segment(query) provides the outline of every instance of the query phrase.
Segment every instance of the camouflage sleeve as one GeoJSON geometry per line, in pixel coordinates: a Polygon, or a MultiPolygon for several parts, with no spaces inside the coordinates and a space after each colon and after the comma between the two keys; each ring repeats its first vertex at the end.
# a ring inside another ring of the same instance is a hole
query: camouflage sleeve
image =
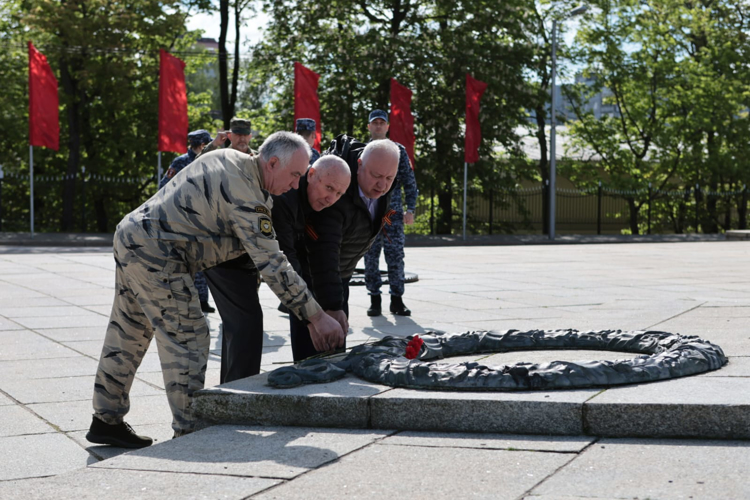
{"type": "Polygon", "coordinates": [[[315,161],[320,158],[321,154],[315,149],[311,147],[311,155],[309,163],[309,165],[313,165],[315,161]]]}
{"type": "Polygon", "coordinates": [[[226,201],[224,208],[234,233],[241,241],[247,253],[257,268],[266,283],[286,307],[302,320],[307,320],[322,310],[302,278],[295,272],[276,241],[271,216],[272,199],[265,200],[265,195],[258,186],[251,186],[248,194],[248,180],[235,182],[231,181],[222,186],[222,199],[226,201]]]}
{"type": "Polygon", "coordinates": [[[203,149],[196,157],[196,158],[207,153],[215,150],[219,148],[211,142],[210,143],[206,145],[203,149]]]}
{"type": "Polygon", "coordinates": [[[162,189],[171,179],[177,173],[185,167],[187,163],[185,160],[184,155],[182,155],[175,158],[171,163],[169,167],[161,179],[159,183],[159,189],[162,189]],[[172,175],[170,177],[170,170],[172,171],[172,175]]]}
{"type": "Polygon", "coordinates": [[[399,180],[404,189],[406,206],[408,210],[414,212],[416,209],[418,195],[418,191],[414,171],[411,166],[407,151],[403,146],[399,144],[400,154],[398,174],[399,180]]]}

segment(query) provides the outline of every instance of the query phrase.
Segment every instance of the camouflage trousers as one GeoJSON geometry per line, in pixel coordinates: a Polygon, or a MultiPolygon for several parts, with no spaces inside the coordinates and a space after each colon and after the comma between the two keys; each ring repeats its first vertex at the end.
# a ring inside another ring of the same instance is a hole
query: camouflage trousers
{"type": "Polygon", "coordinates": [[[383,249],[386,261],[391,295],[401,297],[404,293],[404,249],[405,239],[404,234],[403,213],[396,213],[391,218],[392,223],[384,225],[384,230],[379,233],[365,257],[365,277],[366,287],[370,295],[379,295],[382,282],[379,268],[381,248],[383,249]]]}
{"type": "Polygon", "coordinates": [[[202,302],[208,302],[208,297],[209,291],[207,281],[205,276],[203,272],[195,272],[194,283],[195,287],[198,293],[199,299],[202,302]]]}
{"type": "Polygon", "coordinates": [[[210,341],[208,326],[201,310],[197,292],[190,274],[182,264],[160,260],[143,252],[143,247],[133,244],[133,237],[118,230],[114,244],[116,267],[115,298],[96,376],[93,401],[94,415],[107,423],[113,424],[121,422],[130,409],[129,393],[137,370],[148,348],[152,338],[156,339],[167,397],[173,416],[172,427],[178,435],[195,429],[195,419],[191,405],[193,392],[203,389],[210,341]]]}

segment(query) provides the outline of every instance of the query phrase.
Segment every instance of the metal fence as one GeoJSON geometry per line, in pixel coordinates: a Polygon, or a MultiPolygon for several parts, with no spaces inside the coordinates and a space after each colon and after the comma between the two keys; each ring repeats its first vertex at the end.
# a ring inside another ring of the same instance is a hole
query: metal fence
{"type": "MultiPolygon", "coordinates": [[[[601,185],[587,189],[573,189],[557,188],[556,193],[556,232],[571,234],[619,234],[633,232],[633,226],[637,227],[639,233],[663,233],[710,232],[731,229],[747,229],[748,191],[746,185],[737,191],[711,191],[697,187],[691,189],[670,191],[647,188],[639,190],[616,190],[601,185]]],[[[491,190],[483,193],[470,191],[467,203],[468,232],[472,234],[525,233],[543,233],[545,201],[548,196],[548,186],[540,185],[533,187],[491,190]]],[[[435,196],[420,196],[416,214],[423,230],[435,234],[436,221],[439,216],[435,196]]],[[[461,201],[455,198],[451,230],[452,234],[460,234],[462,225],[461,201]]]]}
{"type": "MultiPolygon", "coordinates": [[[[35,226],[42,231],[59,231],[61,206],[65,184],[72,179],[75,186],[75,197],[73,207],[76,231],[87,232],[95,229],[97,215],[95,205],[97,201],[111,208],[112,215],[119,221],[114,205],[125,205],[121,208],[126,213],[139,205],[156,190],[155,176],[147,177],[107,176],[85,173],[81,176],[53,175],[34,175],[34,188],[35,226]],[[130,198],[123,202],[122,197],[130,198]]],[[[0,171],[0,231],[29,231],[31,219],[30,201],[30,178],[28,174],[17,174],[0,171]]]]}
{"type": "MultiPolygon", "coordinates": [[[[556,192],[556,232],[563,234],[618,234],[632,232],[635,226],[640,233],[710,232],[747,227],[748,191],[746,186],[736,191],[709,191],[698,186],[685,190],[662,191],[649,188],[637,190],[617,190],[600,185],[587,189],[572,189],[558,188],[556,192]]],[[[526,233],[542,233],[544,229],[544,200],[549,198],[547,185],[488,190],[483,192],[469,190],[467,205],[467,231],[471,234],[526,233]]],[[[75,178],[75,197],[73,211],[75,215],[75,230],[88,232],[101,227],[96,220],[105,205],[108,209],[112,226],[156,191],[156,178],[92,175],[85,173],[75,178]]],[[[30,226],[29,176],[0,171],[0,231],[28,231],[30,226]]],[[[55,231],[59,229],[63,188],[69,177],[34,175],[35,224],[42,231],[55,231]]],[[[436,222],[440,215],[435,194],[420,195],[417,211],[417,225],[408,227],[406,231],[436,234],[436,222]]],[[[462,193],[454,193],[451,232],[460,235],[462,228],[462,193]]]]}

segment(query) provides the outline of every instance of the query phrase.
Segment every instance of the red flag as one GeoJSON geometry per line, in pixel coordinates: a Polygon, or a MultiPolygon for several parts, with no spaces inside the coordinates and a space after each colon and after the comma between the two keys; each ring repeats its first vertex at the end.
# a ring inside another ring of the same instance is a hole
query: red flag
{"type": "Polygon", "coordinates": [[[46,57],[37,50],[29,40],[28,44],[29,62],[29,142],[31,146],[43,146],[55,150],[59,150],[59,114],[58,83],[47,61],[46,57]]]}
{"type": "Polygon", "coordinates": [[[481,140],[481,133],[479,119],[480,100],[488,84],[475,79],[468,73],[466,75],[466,117],[465,146],[465,163],[476,163],[479,159],[479,154],[478,150],[481,140]]]}
{"type": "Polygon", "coordinates": [[[314,148],[320,151],[321,134],[320,111],[320,107],[317,92],[320,75],[314,72],[297,62],[294,62],[294,121],[296,125],[296,119],[305,118],[309,118],[315,120],[316,124],[316,138],[314,148]]]}
{"type": "Polygon", "coordinates": [[[410,109],[413,92],[409,89],[398,82],[395,78],[391,78],[391,86],[390,91],[391,101],[390,124],[390,139],[403,145],[407,152],[413,170],[415,165],[414,154],[414,145],[415,141],[414,128],[414,119],[410,109]]]}
{"type": "Polygon", "coordinates": [[[159,131],[158,144],[158,150],[182,153],[187,153],[188,115],[187,95],[184,71],[185,62],[160,49],[159,109],[158,124],[159,131]]]}

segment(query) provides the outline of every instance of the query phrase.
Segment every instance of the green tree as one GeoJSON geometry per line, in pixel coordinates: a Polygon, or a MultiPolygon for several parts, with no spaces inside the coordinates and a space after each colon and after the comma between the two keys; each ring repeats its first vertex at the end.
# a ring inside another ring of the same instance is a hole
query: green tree
{"type": "Polygon", "coordinates": [[[413,111],[416,117],[417,153],[416,172],[422,193],[435,190],[440,204],[438,233],[451,233],[453,226],[455,193],[460,193],[463,177],[463,120],[465,105],[465,76],[467,72],[490,85],[482,101],[483,160],[471,169],[472,182],[477,188],[500,181],[493,155],[496,144],[502,144],[512,154],[518,150],[515,127],[525,120],[524,107],[529,99],[523,72],[532,49],[522,35],[527,28],[526,9],[530,4],[520,0],[499,3],[474,0],[454,2],[426,0],[358,2],[331,1],[325,4],[284,0],[269,0],[263,5],[272,20],[266,31],[266,39],[254,51],[254,65],[264,81],[273,82],[274,93],[270,97],[269,107],[282,128],[291,126],[293,73],[292,64],[296,59],[322,75],[319,85],[322,127],[325,136],[346,133],[366,138],[366,116],[373,107],[388,108],[390,78],[394,77],[414,91],[413,111]]]}
{"type": "MultiPolygon", "coordinates": [[[[651,185],[659,192],[664,189],[688,189],[697,185],[712,191],[736,189],[748,180],[747,145],[750,140],[747,111],[750,107],[747,64],[743,62],[749,51],[747,2],[743,0],[707,0],[696,3],[672,0],[649,4],[627,0],[593,2],[597,7],[577,33],[580,44],[579,60],[585,65],[584,75],[596,78],[597,84],[587,89],[580,87],[574,93],[585,97],[608,88],[621,116],[598,119],[578,109],[579,121],[572,125],[572,133],[582,147],[592,148],[598,155],[602,169],[616,188],[634,190],[651,185]]],[[[706,197],[701,224],[705,232],[716,232],[721,225],[716,196],[706,197]]],[[[676,232],[684,231],[685,199],[661,204],[670,212],[662,215],[673,221],[676,232]]],[[[626,196],[630,209],[630,224],[632,233],[639,233],[639,212],[649,199],[626,196]]],[[[587,176],[579,170],[570,176],[587,176]]]]}
{"type": "MultiPolygon", "coordinates": [[[[35,173],[65,178],[58,192],[59,183],[40,184],[35,203],[40,229],[69,231],[77,227],[78,214],[83,210],[83,200],[76,193],[85,166],[87,175],[108,178],[109,182],[92,182],[86,187],[87,225],[103,232],[113,230],[115,222],[153,192],[154,182],[123,183],[123,178],[149,178],[155,173],[156,156],[159,48],[178,53],[189,52],[198,33],[188,33],[185,28],[187,9],[194,6],[173,1],[135,0],[114,3],[101,0],[88,0],[55,2],[48,0],[26,0],[4,3],[0,33],[10,50],[3,53],[2,71],[9,75],[2,79],[9,91],[3,94],[3,130],[15,131],[0,138],[0,161],[20,171],[27,171],[27,63],[24,41],[30,38],[47,57],[60,84],[61,147],[59,152],[35,150],[35,173]]],[[[188,97],[191,127],[211,128],[209,93],[190,93],[188,97]]],[[[186,57],[188,74],[202,65],[199,60],[186,57]]],[[[13,198],[15,207],[24,205],[23,196],[13,198]]],[[[16,183],[19,188],[28,189],[27,185],[16,183]]]]}

